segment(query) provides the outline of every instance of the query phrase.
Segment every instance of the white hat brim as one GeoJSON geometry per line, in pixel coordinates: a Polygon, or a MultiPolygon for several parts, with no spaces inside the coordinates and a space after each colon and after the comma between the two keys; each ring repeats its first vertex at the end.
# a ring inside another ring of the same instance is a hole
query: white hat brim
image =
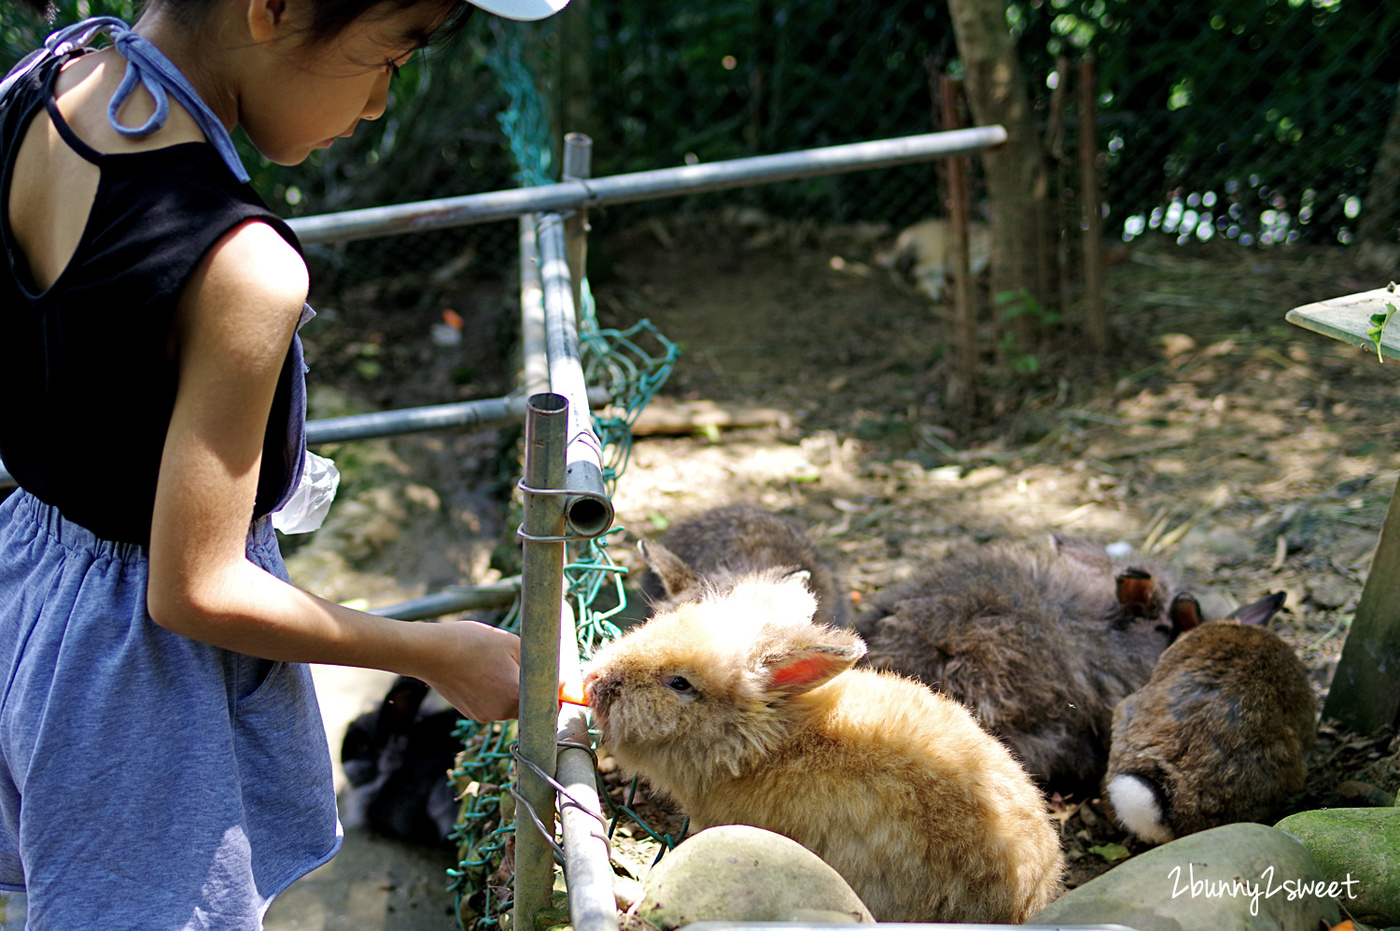
{"type": "Polygon", "coordinates": [[[568,4],[569,0],[467,0],[473,5],[486,11],[505,18],[521,21],[534,21],[546,18],[560,11],[568,4]]]}

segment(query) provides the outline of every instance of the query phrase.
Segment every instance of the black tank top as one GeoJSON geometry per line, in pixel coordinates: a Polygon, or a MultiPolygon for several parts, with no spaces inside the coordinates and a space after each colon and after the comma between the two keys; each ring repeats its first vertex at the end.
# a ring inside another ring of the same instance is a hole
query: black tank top
{"type": "MultiPolygon", "coordinates": [[[[247,184],[237,181],[212,145],[197,141],[139,153],[101,154],[84,144],[62,120],[52,96],[61,61],[50,61],[15,86],[0,114],[0,235],[8,264],[0,270],[0,459],[19,485],[103,538],[148,545],[160,459],[177,391],[177,366],[170,349],[171,326],[182,290],[209,250],[234,227],[253,218],[268,223],[299,251],[296,237],[247,184]],[[7,223],[15,157],[28,125],[43,105],[66,143],[100,170],[98,189],[79,246],[58,280],[47,290],[38,290],[7,223]]],[[[274,511],[300,472],[301,450],[288,450],[288,434],[299,435],[304,415],[304,392],[292,390],[302,377],[299,352],[288,350],[269,419],[253,518],[274,511]]]]}

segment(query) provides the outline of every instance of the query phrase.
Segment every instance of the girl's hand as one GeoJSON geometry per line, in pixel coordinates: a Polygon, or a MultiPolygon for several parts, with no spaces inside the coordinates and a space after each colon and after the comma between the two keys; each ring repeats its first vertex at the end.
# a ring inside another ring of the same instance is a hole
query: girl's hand
{"type": "Polygon", "coordinates": [[[515,718],[518,712],[520,641],[515,634],[473,621],[458,621],[432,625],[441,635],[442,646],[427,658],[428,667],[418,675],[466,717],[480,722],[515,718]]]}

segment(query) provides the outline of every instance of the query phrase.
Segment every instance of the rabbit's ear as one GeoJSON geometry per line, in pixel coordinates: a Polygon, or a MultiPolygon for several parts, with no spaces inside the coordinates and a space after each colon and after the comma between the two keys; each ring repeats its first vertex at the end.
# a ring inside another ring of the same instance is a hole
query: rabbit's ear
{"type": "Polygon", "coordinates": [[[1255,626],[1266,626],[1269,621],[1282,607],[1286,599],[1286,592],[1273,593],[1254,603],[1236,609],[1230,616],[1241,624],[1255,626]]]}
{"type": "Polygon", "coordinates": [[[1116,577],[1116,596],[1119,604],[1138,610],[1145,610],[1151,600],[1154,582],[1152,574],[1143,570],[1130,568],[1122,571],[1116,577]]]}
{"type": "Polygon", "coordinates": [[[398,676],[383,699],[378,715],[381,724],[393,722],[399,725],[397,729],[406,730],[415,718],[423,701],[430,691],[428,685],[421,680],[406,676],[398,676]]]}
{"type": "Polygon", "coordinates": [[[668,598],[677,599],[682,594],[692,590],[698,585],[698,579],[692,568],[663,545],[654,541],[641,540],[638,545],[640,553],[647,564],[660,578],[668,598]]]}
{"type": "Polygon", "coordinates": [[[766,676],[765,687],[770,691],[792,696],[805,693],[825,683],[847,670],[865,654],[865,647],[862,641],[853,637],[844,642],[811,643],[765,657],[761,667],[766,676]]]}
{"type": "Polygon", "coordinates": [[[1094,571],[1107,573],[1111,570],[1112,562],[1102,548],[1088,541],[1051,533],[1052,548],[1057,555],[1069,558],[1094,571]]]}
{"type": "Polygon", "coordinates": [[[1181,593],[1174,598],[1169,609],[1169,615],[1172,622],[1172,631],[1174,635],[1193,629],[1201,623],[1201,610],[1197,599],[1189,593],[1181,593]]]}

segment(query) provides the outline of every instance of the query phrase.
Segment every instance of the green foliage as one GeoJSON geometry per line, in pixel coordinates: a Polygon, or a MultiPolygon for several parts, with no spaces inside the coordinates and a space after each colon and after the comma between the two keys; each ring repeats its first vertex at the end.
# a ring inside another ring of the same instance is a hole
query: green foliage
{"type": "Polygon", "coordinates": [[[1380,344],[1384,329],[1393,316],[1398,312],[1394,304],[1387,303],[1385,312],[1371,314],[1367,335],[1377,353],[1379,362],[1383,364],[1384,358],[1381,352],[1380,344]]]}
{"type": "MultiPolygon", "coordinates": [[[[593,0],[543,24],[508,24],[478,16],[456,48],[434,48],[403,71],[387,116],[296,167],[272,166],[241,142],[256,187],[280,213],[295,216],[516,186],[516,165],[501,124],[541,119],[509,104],[532,100],[558,106],[566,57],[586,58],[588,130],[593,136],[595,176],[919,133],[936,128],[929,76],[961,70],[945,1],[732,0],[670,5],[644,0],[593,0]],[[586,38],[564,45],[559,20],[586,15],[586,38]]],[[[1182,242],[1218,238],[1249,244],[1351,241],[1400,80],[1400,4],[1358,0],[1006,0],[1038,122],[1049,121],[1057,56],[1095,56],[1099,85],[1098,148],[1105,153],[1105,201],[1111,235],[1167,234],[1182,242]]],[[[899,225],[944,212],[933,166],[919,165],[762,186],[694,198],[690,204],[747,201],[789,218],[881,221],[899,225]]],[[[316,251],[328,270],[354,275],[382,274],[399,266],[434,268],[467,249],[513,249],[513,230],[469,229],[316,251]]],[[[0,7],[0,51],[12,61],[38,41],[47,27],[13,6],[0,7]]],[[[97,13],[133,16],[134,0],[62,0],[58,23],[97,13]]],[[[535,181],[558,171],[549,151],[540,151],[535,181]]],[[[674,200],[627,207],[627,220],[648,209],[675,210],[674,200]]],[[[1075,121],[1071,106],[1064,151],[1073,153],[1075,121]]],[[[603,228],[615,214],[599,211],[593,222],[603,228]]],[[[553,136],[580,127],[555,125],[553,136]]]]}
{"type": "Polygon", "coordinates": [[[1019,13],[1019,47],[1032,80],[1040,84],[1054,69],[1048,55],[1092,53],[1096,58],[1100,91],[1100,148],[1108,150],[1107,192],[1111,228],[1131,236],[1155,229],[1184,241],[1223,237],[1249,245],[1299,241],[1350,242],[1400,76],[1393,50],[1400,35],[1400,5],[1362,0],[1010,0],[1019,13]]]}

